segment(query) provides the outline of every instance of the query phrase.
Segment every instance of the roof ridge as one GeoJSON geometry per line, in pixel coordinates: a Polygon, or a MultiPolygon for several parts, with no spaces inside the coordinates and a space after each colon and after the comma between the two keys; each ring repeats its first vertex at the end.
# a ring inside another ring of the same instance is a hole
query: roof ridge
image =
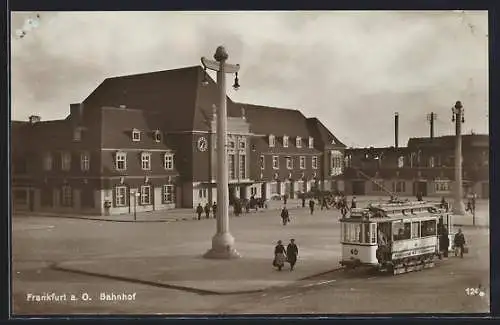
{"type": "Polygon", "coordinates": [[[105,80],[113,79],[128,78],[143,76],[154,74],[164,73],[169,72],[180,72],[183,70],[188,70],[197,68],[201,68],[201,66],[199,65],[194,65],[190,66],[186,66],[181,68],[174,69],[170,69],[153,71],[138,73],[122,75],[119,75],[106,78],[105,80]]]}

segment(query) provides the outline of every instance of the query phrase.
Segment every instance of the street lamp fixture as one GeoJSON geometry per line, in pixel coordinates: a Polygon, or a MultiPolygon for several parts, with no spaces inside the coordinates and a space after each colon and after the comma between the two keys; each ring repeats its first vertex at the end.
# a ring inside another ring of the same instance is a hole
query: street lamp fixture
{"type": "MultiPolygon", "coordinates": [[[[205,71],[209,69],[217,72],[217,84],[219,91],[219,101],[217,117],[217,131],[216,129],[218,151],[217,152],[217,214],[216,233],[212,239],[212,248],[205,253],[204,258],[224,259],[239,258],[240,254],[234,249],[234,239],[229,230],[229,195],[227,149],[227,120],[226,85],[226,73],[238,73],[240,66],[226,63],[228,58],[228,54],[223,46],[219,46],[216,50],[214,57],[215,61],[202,57],[201,61],[205,71]]],[[[237,74],[233,87],[239,88],[239,84],[237,74]]]]}
{"type": "Polygon", "coordinates": [[[235,80],[233,86],[234,90],[237,91],[240,87],[239,83],[238,72],[236,72],[235,75],[235,80]]]}

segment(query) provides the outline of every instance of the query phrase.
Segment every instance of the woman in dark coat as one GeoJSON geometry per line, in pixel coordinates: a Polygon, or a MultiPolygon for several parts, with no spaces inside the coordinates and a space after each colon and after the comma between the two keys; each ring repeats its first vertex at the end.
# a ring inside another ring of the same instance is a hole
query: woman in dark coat
{"type": "Polygon", "coordinates": [[[283,267],[286,260],[286,252],[285,247],[281,244],[283,243],[280,239],[275,247],[274,253],[275,255],[273,262],[273,266],[277,267],[279,271],[281,271],[283,267]]]}

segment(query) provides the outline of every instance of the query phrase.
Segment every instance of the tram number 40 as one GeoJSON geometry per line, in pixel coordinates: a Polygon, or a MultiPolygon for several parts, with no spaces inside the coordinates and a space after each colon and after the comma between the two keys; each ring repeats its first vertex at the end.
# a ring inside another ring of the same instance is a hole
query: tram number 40
{"type": "Polygon", "coordinates": [[[483,297],[485,294],[482,288],[471,288],[467,287],[469,288],[465,288],[465,292],[467,296],[479,296],[483,297]]]}

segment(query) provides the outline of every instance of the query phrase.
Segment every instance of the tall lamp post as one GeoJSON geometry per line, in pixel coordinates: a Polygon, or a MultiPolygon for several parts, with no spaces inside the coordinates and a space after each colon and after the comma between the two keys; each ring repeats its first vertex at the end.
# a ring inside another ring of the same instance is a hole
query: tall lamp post
{"type": "Polygon", "coordinates": [[[465,207],[463,201],[462,169],[462,147],[461,128],[461,124],[464,123],[464,110],[461,102],[457,100],[456,105],[452,107],[452,121],[455,122],[456,135],[455,148],[455,186],[454,184],[455,203],[453,206],[453,213],[457,215],[465,215],[465,207]]]}
{"type": "Polygon", "coordinates": [[[217,84],[219,91],[219,100],[217,120],[217,207],[216,233],[212,239],[212,248],[205,253],[204,258],[223,259],[239,258],[240,254],[234,249],[234,238],[229,231],[229,193],[228,180],[227,157],[227,118],[226,95],[226,73],[236,73],[235,83],[233,87],[237,90],[239,87],[237,74],[239,70],[239,65],[227,64],[228,54],[223,46],[219,46],[216,50],[214,57],[215,61],[202,57],[201,60],[204,70],[209,69],[217,72],[217,84]]]}

